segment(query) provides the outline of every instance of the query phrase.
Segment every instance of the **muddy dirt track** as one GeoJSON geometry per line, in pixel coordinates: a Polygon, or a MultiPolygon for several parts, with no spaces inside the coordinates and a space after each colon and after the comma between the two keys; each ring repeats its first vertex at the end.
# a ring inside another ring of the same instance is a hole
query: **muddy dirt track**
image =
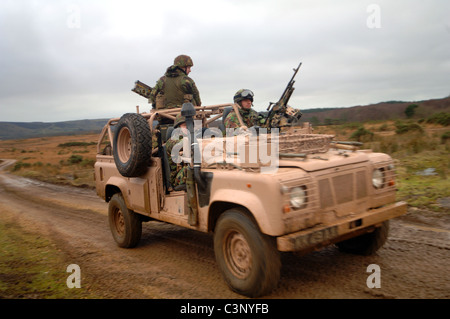
{"type": "MultiPolygon", "coordinates": [[[[22,178],[0,171],[0,211],[4,218],[49,238],[68,255],[71,263],[80,265],[81,271],[81,285],[96,286],[104,298],[160,298],[164,299],[181,298],[195,299],[224,298],[245,298],[230,291],[221,277],[214,256],[212,234],[206,234],[155,221],[144,223],[141,243],[135,249],[124,249],[117,247],[111,236],[107,221],[107,204],[97,197],[94,190],[53,185],[22,178]]],[[[373,256],[364,257],[341,253],[334,246],[303,256],[292,253],[282,254],[282,271],[279,286],[267,298],[285,299],[312,298],[425,298],[450,298],[450,277],[448,273],[450,261],[450,214],[415,210],[391,222],[391,227],[388,243],[373,256]],[[369,275],[366,268],[371,264],[379,265],[381,272],[381,288],[368,288],[366,282],[369,275]]],[[[1,166],[10,164],[6,160],[1,166]]]]}

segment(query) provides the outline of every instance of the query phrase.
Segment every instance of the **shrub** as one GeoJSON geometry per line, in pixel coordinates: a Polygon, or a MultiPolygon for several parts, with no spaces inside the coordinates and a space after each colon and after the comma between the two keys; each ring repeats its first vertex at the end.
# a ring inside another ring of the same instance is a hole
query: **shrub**
{"type": "Polygon", "coordinates": [[[360,142],[367,141],[372,141],[373,139],[374,133],[366,129],[362,126],[360,126],[350,137],[350,139],[356,140],[360,142]]]}
{"type": "Polygon", "coordinates": [[[378,129],[378,130],[382,132],[390,130],[389,129],[389,128],[387,124],[385,123],[381,125],[378,129]]]}
{"type": "Polygon", "coordinates": [[[96,161],[93,159],[83,159],[80,164],[83,167],[91,167],[93,168],[95,164],[96,161]]]}
{"type": "Polygon", "coordinates": [[[450,113],[444,112],[438,112],[440,113],[436,113],[427,118],[427,123],[431,123],[438,124],[445,126],[449,126],[450,124],[450,113]]]}
{"type": "Polygon", "coordinates": [[[86,146],[95,145],[98,143],[94,142],[66,142],[68,143],[63,143],[58,145],[58,147],[64,147],[81,146],[86,146]]]}
{"type": "Polygon", "coordinates": [[[428,149],[431,147],[430,146],[427,140],[423,138],[415,138],[413,139],[412,139],[404,145],[412,152],[412,153],[417,154],[421,152],[426,149],[428,149]]]}
{"type": "Polygon", "coordinates": [[[12,169],[12,171],[17,171],[21,169],[22,168],[32,167],[30,163],[26,163],[19,161],[17,162],[16,162],[12,169]]]}
{"type": "Polygon", "coordinates": [[[70,155],[72,156],[68,159],[68,163],[71,164],[77,164],[83,161],[83,157],[79,155],[70,155]]]}
{"type": "Polygon", "coordinates": [[[408,123],[406,123],[399,121],[398,120],[395,124],[397,134],[403,134],[414,131],[416,132],[423,133],[424,131],[422,127],[419,124],[410,122],[408,123]]]}
{"type": "Polygon", "coordinates": [[[441,137],[441,143],[444,144],[448,141],[450,140],[450,131],[446,131],[448,132],[443,133],[441,137]]]}
{"type": "Polygon", "coordinates": [[[389,137],[382,139],[379,145],[379,151],[383,153],[386,153],[391,154],[397,152],[399,149],[399,145],[397,140],[394,135],[393,137],[389,137]]]}

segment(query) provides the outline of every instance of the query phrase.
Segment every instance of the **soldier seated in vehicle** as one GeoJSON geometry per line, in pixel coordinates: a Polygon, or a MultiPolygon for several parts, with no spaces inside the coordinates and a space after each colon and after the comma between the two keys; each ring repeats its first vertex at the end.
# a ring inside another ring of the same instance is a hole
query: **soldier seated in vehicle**
{"type": "Polygon", "coordinates": [[[188,134],[185,117],[180,114],[176,118],[174,124],[174,132],[177,134],[173,134],[167,141],[165,145],[170,171],[170,182],[172,186],[175,190],[180,190],[185,189],[186,185],[186,177],[187,163],[184,163],[181,159],[180,154],[182,151],[182,145],[183,144],[179,145],[188,134]],[[176,150],[174,150],[174,146],[178,145],[176,150]],[[176,154],[172,154],[172,152],[176,152],[176,154]]]}
{"type": "Polygon", "coordinates": [[[246,89],[241,89],[235,93],[233,100],[234,100],[235,106],[226,116],[224,120],[224,124],[225,128],[240,128],[245,130],[251,127],[257,126],[264,122],[264,116],[261,115],[253,109],[252,110],[254,93],[250,90],[246,89]]]}
{"type": "Polygon", "coordinates": [[[254,95],[252,91],[247,89],[241,89],[235,93],[233,100],[234,100],[234,103],[238,105],[238,114],[235,107],[226,117],[224,121],[225,128],[238,128],[244,125],[247,127],[251,127],[257,125],[258,119],[258,113],[252,109],[253,103],[253,97],[254,95]]]}

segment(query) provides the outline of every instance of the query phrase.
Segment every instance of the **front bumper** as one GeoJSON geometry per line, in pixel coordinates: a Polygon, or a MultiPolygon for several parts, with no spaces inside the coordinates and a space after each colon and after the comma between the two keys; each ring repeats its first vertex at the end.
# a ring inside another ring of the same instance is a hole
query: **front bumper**
{"type": "Polygon", "coordinates": [[[405,214],[407,210],[407,204],[404,202],[398,202],[380,208],[371,210],[357,216],[353,216],[344,218],[331,225],[321,225],[286,235],[277,238],[277,247],[279,251],[309,251],[323,247],[333,243],[354,237],[372,230],[380,224],[385,221],[396,217],[405,214]]]}

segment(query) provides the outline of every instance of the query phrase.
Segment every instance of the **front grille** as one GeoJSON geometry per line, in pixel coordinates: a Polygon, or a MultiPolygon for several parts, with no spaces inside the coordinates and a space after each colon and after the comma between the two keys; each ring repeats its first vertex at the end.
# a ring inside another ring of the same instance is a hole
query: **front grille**
{"type": "Polygon", "coordinates": [[[326,208],[337,204],[341,204],[353,201],[367,196],[367,179],[365,170],[363,170],[327,178],[323,178],[319,180],[319,189],[321,208],[326,208]]]}
{"type": "Polygon", "coordinates": [[[334,203],[333,196],[329,179],[323,179],[319,181],[319,189],[321,208],[332,207],[334,203]]]}
{"type": "Polygon", "coordinates": [[[353,174],[348,174],[344,175],[333,177],[332,182],[334,189],[337,203],[340,204],[348,202],[353,200],[353,174]]]}
{"type": "Polygon", "coordinates": [[[366,172],[364,171],[360,171],[356,172],[356,198],[359,199],[367,196],[367,185],[366,172]]]}
{"type": "Polygon", "coordinates": [[[383,162],[378,164],[368,171],[366,168],[360,168],[350,172],[343,173],[332,177],[322,176],[318,180],[320,204],[321,208],[326,208],[362,199],[371,195],[371,189],[373,190],[375,195],[390,191],[395,187],[395,171],[391,162],[383,162]],[[383,176],[383,181],[380,187],[376,189],[372,186],[372,173],[374,168],[381,169],[383,176]]]}

